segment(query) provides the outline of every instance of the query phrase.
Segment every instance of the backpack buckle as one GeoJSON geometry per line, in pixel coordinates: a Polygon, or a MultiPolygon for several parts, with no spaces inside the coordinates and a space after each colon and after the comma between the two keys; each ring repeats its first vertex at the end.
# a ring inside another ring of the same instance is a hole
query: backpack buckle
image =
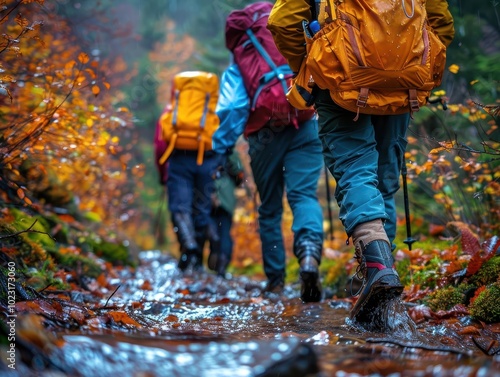
{"type": "Polygon", "coordinates": [[[419,105],[418,101],[417,92],[415,89],[410,89],[409,92],[409,103],[411,112],[415,112],[419,111],[419,105]]]}
{"type": "Polygon", "coordinates": [[[359,107],[366,107],[368,98],[368,94],[369,90],[368,88],[361,88],[357,100],[356,106],[359,107]]]}
{"type": "Polygon", "coordinates": [[[410,100],[409,102],[411,111],[414,112],[419,111],[419,107],[418,100],[410,100]]]}

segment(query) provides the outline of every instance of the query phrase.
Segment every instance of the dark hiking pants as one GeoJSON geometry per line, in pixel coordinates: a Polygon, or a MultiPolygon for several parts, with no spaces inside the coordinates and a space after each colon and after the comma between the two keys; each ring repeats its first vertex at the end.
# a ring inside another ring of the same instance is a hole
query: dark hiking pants
{"type": "Polygon", "coordinates": [[[197,233],[205,233],[210,220],[211,206],[211,195],[214,191],[214,183],[212,175],[215,171],[219,162],[219,158],[213,153],[206,153],[202,165],[198,166],[196,162],[196,151],[179,151],[174,152],[169,158],[169,173],[167,182],[169,211],[172,215],[178,212],[187,213],[191,216],[197,233]]]}

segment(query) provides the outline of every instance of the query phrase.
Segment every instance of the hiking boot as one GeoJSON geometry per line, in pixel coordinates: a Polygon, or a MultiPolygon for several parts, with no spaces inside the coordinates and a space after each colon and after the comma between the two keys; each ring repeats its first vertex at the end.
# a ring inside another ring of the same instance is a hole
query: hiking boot
{"type": "Polygon", "coordinates": [[[216,263],[215,270],[219,276],[224,276],[226,275],[226,271],[229,264],[229,260],[228,260],[227,256],[221,254],[218,258],[216,263]]]}
{"type": "Polygon", "coordinates": [[[198,245],[195,238],[195,232],[193,223],[190,213],[178,212],[172,215],[172,220],[174,227],[174,231],[177,235],[178,240],[182,248],[186,250],[194,250],[198,248],[198,245]]]}
{"type": "Polygon", "coordinates": [[[356,248],[355,257],[359,264],[356,273],[357,278],[363,282],[359,292],[359,297],[349,314],[350,319],[354,319],[359,322],[371,322],[370,314],[374,308],[382,306],[398,298],[402,293],[404,288],[401,284],[399,277],[393,266],[394,261],[390,246],[385,240],[374,240],[365,246],[361,240],[359,244],[360,248],[356,248]]]}
{"type": "Polygon", "coordinates": [[[320,302],[322,295],[322,288],[320,280],[318,261],[314,257],[310,256],[307,256],[300,261],[300,267],[299,271],[301,286],[301,300],[305,302],[320,302]]]}
{"type": "Polygon", "coordinates": [[[284,281],[282,278],[278,278],[273,280],[268,280],[268,281],[265,287],[262,292],[265,295],[272,294],[279,295],[283,293],[284,289],[284,281]]]}
{"type": "Polygon", "coordinates": [[[219,257],[218,252],[213,251],[215,250],[210,250],[210,252],[207,263],[209,269],[213,271],[217,271],[217,266],[219,257]]]}
{"type": "Polygon", "coordinates": [[[200,258],[198,248],[194,249],[188,250],[181,248],[181,255],[178,262],[178,268],[183,272],[189,269],[194,271],[198,271],[202,269],[202,259],[200,258]]]}
{"type": "Polygon", "coordinates": [[[305,240],[301,240],[297,242],[294,248],[294,253],[298,259],[300,266],[299,273],[301,285],[301,300],[304,302],[317,302],[321,300],[322,294],[322,289],[319,271],[319,266],[321,259],[322,245],[307,239],[305,240]]]}
{"type": "Polygon", "coordinates": [[[207,263],[209,269],[213,271],[217,271],[217,267],[219,263],[218,260],[221,256],[221,244],[220,237],[217,231],[217,226],[211,222],[207,227],[206,233],[206,237],[207,237],[209,241],[210,251],[207,263]]]}

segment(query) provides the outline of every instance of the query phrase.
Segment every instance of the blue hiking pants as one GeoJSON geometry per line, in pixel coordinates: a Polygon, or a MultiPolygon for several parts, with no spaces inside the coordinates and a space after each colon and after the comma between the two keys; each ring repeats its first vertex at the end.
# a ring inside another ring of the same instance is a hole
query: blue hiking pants
{"type": "Polygon", "coordinates": [[[376,219],[382,219],[389,240],[392,244],[396,234],[396,208],[394,195],[400,187],[400,174],[407,142],[406,134],[410,119],[409,114],[376,116],[360,114],[358,120],[354,121],[356,114],[346,110],[334,103],[328,90],[320,90],[315,103],[319,118],[319,136],[322,143],[325,162],[336,181],[335,197],[340,209],[339,216],[349,237],[357,225],[376,219]]]}
{"type": "Polygon", "coordinates": [[[283,206],[283,197],[285,188],[288,202],[293,214],[292,230],[294,235],[294,245],[303,240],[309,240],[321,246],[323,242],[322,210],[317,198],[317,185],[323,163],[323,158],[321,154],[321,146],[318,136],[317,120],[313,119],[303,123],[298,130],[292,126],[276,127],[265,127],[248,136],[252,172],[259,194],[261,202],[259,209],[259,224],[262,247],[264,272],[270,282],[278,281],[285,278],[285,266],[286,258],[281,225],[283,206]]]}
{"type": "Polygon", "coordinates": [[[188,151],[176,150],[169,158],[169,167],[167,184],[169,209],[171,214],[179,212],[188,213],[192,218],[196,231],[203,232],[209,224],[211,209],[211,196],[214,191],[214,182],[212,176],[218,166],[219,156],[212,152],[205,153],[204,159],[202,165],[197,166],[196,159],[197,151],[188,151]]]}

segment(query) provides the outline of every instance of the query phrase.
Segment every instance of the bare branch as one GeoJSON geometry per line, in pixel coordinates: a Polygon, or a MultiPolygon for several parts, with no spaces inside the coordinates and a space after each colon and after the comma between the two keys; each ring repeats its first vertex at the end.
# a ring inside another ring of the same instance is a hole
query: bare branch
{"type": "Polygon", "coordinates": [[[35,230],[32,229],[35,224],[36,224],[38,220],[36,218],[32,225],[31,226],[24,230],[11,234],[4,236],[0,236],[0,240],[3,239],[14,237],[23,233],[37,233],[46,235],[52,239],[55,240],[51,235],[46,232],[35,230]]]}

